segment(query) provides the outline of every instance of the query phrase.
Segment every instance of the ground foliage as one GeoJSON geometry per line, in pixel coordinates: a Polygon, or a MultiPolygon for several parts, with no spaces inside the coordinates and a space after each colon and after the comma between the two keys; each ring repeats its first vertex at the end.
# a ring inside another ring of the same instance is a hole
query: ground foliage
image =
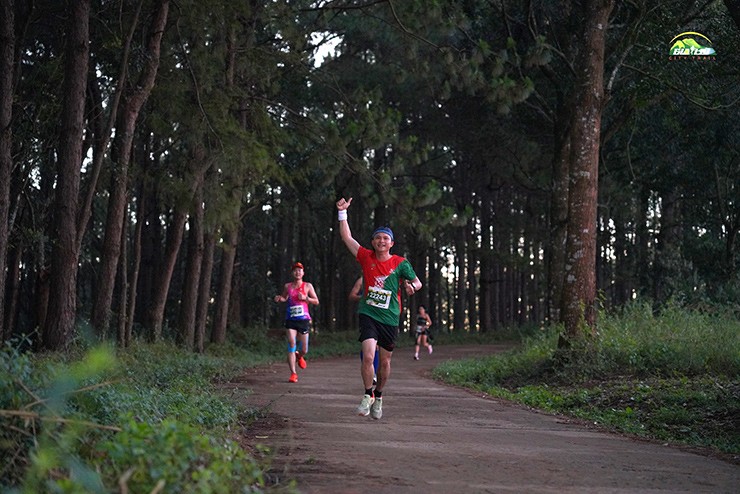
{"type": "Polygon", "coordinates": [[[633,304],[618,314],[601,316],[597,335],[583,343],[588,349],[557,350],[557,331],[547,330],[503,356],[443,364],[434,371],[435,376],[448,382],[484,391],[492,395],[523,403],[529,406],[586,420],[597,425],[646,438],[691,446],[705,447],[712,451],[731,455],[736,460],[740,459],[740,323],[732,312],[720,310],[689,310],[672,303],[657,312],[648,304],[633,304]]]}
{"type": "Polygon", "coordinates": [[[7,459],[0,473],[0,487],[7,492],[168,492],[227,493],[265,491],[263,471],[267,468],[243,449],[234,437],[234,429],[243,415],[232,402],[214,394],[211,383],[243,367],[244,360],[189,353],[179,350],[172,344],[140,345],[117,354],[107,347],[80,348],[67,354],[31,355],[8,343],[0,354],[0,407],[2,415],[0,454],[7,459]]]}
{"type": "MultiPolygon", "coordinates": [[[[187,352],[170,342],[151,344],[137,342],[127,351],[81,343],[66,353],[36,354],[24,351],[20,342],[8,342],[0,353],[0,454],[7,460],[0,471],[1,490],[11,492],[209,492],[292,492],[296,486],[274,482],[267,477],[272,453],[259,444],[246,441],[244,431],[270,410],[244,410],[235,404],[248,390],[225,391],[217,384],[230,379],[246,367],[284,360],[284,338],[282,330],[252,328],[233,331],[234,340],[209,347],[204,355],[187,352]]],[[[557,353],[557,329],[543,329],[536,326],[489,333],[448,331],[440,327],[433,337],[435,345],[524,341],[517,349],[503,355],[444,364],[435,370],[435,376],[543,410],[561,413],[630,434],[661,441],[701,447],[736,457],[740,452],[740,379],[740,348],[738,320],[730,311],[686,309],[674,304],[656,312],[651,305],[633,304],[619,314],[601,315],[598,336],[588,341],[589,348],[567,354],[557,353]]],[[[311,351],[313,359],[357,352],[356,331],[312,334],[311,351]]],[[[401,336],[398,346],[409,347],[414,340],[401,336]]]]}

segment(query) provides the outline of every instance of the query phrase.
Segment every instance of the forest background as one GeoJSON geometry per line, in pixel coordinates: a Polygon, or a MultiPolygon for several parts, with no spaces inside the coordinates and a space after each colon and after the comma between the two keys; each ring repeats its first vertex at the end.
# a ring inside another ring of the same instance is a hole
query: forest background
{"type": "Polygon", "coordinates": [[[350,328],[356,310],[344,301],[360,270],[338,240],[335,200],[354,197],[348,216],[357,239],[367,239],[375,225],[390,225],[396,237],[395,253],[409,257],[425,287],[406,309],[425,303],[435,323],[449,331],[491,331],[514,325],[564,323],[564,342],[593,327],[596,309],[620,307],[637,298],[649,299],[658,307],[670,300],[700,308],[722,305],[739,310],[740,282],[737,267],[737,235],[740,228],[740,2],[736,0],[683,2],[623,1],[290,1],[93,0],[20,2],[3,0],[0,22],[0,312],[2,340],[29,334],[35,349],[62,350],[83,335],[128,346],[133,339],[170,340],[200,353],[208,342],[223,343],[230,327],[280,326],[282,311],[270,300],[288,278],[292,262],[301,260],[322,301],[313,314],[317,332],[350,328]],[[700,59],[668,57],[672,39],[690,31],[710,39],[717,55],[700,59]]]}

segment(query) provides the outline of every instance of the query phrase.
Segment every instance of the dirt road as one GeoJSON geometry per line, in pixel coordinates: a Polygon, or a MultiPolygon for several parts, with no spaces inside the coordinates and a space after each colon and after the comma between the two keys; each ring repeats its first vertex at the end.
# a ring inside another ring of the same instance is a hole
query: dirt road
{"type": "Polygon", "coordinates": [[[249,371],[229,385],[253,390],[244,403],[250,407],[270,407],[270,417],[253,425],[248,432],[250,444],[261,443],[273,449],[275,457],[271,474],[282,483],[294,478],[301,493],[654,493],[740,493],[740,466],[663,445],[634,440],[594,430],[558,417],[526,410],[522,407],[440,384],[428,377],[429,370],[441,361],[500,351],[496,346],[438,346],[432,356],[423,355],[420,361],[413,361],[409,348],[394,351],[392,377],[384,393],[384,415],[380,421],[354,414],[363,392],[359,374],[359,357],[310,360],[296,384],[287,383],[287,367],[284,363],[249,371]]]}

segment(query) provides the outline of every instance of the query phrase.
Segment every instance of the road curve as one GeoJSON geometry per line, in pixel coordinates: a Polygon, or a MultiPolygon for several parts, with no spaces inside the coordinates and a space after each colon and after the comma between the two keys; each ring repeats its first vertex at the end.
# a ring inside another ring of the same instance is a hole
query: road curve
{"type": "Polygon", "coordinates": [[[384,392],[384,415],[380,421],[354,414],[363,392],[359,372],[359,356],[308,360],[308,368],[299,372],[299,383],[288,383],[287,363],[248,370],[226,386],[252,390],[244,400],[245,407],[269,409],[269,419],[257,421],[247,432],[246,442],[267,445],[274,453],[271,475],[282,483],[294,479],[301,493],[563,493],[740,493],[740,466],[667,446],[597,431],[557,416],[528,410],[523,407],[438,383],[428,377],[429,370],[440,362],[501,351],[503,347],[490,345],[470,346],[437,346],[432,356],[423,354],[421,360],[414,362],[410,348],[401,348],[394,352],[391,379],[384,392]]]}

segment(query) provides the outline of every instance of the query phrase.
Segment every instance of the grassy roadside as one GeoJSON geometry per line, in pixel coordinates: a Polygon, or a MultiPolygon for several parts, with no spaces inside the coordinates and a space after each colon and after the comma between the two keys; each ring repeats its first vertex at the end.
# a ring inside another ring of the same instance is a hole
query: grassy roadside
{"type": "MultiPolygon", "coordinates": [[[[9,493],[76,492],[94,493],[125,492],[228,493],[239,492],[294,492],[292,485],[275,485],[264,478],[270,455],[259,455],[259,445],[240,445],[235,439],[262,411],[242,409],[213,385],[241,373],[245,368],[285,360],[283,331],[246,329],[233,332],[229,344],[210,347],[204,355],[193,354],[168,343],[152,344],[137,343],[127,350],[80,344],[70,353],[39,356],[23,352],[11,343],[0,349],[0,458],[0,491],[9,493]]],[[[536,330],[489,334],[439,333],[434,345],[525,341],[518,349],[501,356],[445,364],[434,371],[438,378],[542,409],[584,419],[612,429],[653,439],[705,447],[738,458],[740,439],[740,322],[730,315],[693,313],[671,307],[659,316],[638,305],[617,316],[602,316],[598,336],[589,345],[565,358],[555,353],[557,333],[536,330]]],[[[319,333],[311,336],[310,357],[314,359],[357,352],[356,330],[342,333],[319,333]]],[[[412,338],[403,335],[398,339],[401,347],[413,346],[412,338]]]]}
{"type": "Polygon", "coordinates": [[[526,340],[521,347],[502,356],[443,364],[434,371],[435,377],[452,384],[464,386],[539,409],[581,419],[611,430],[653,440],[694,447],[705,448],[705,452],[721,454],[723,458],[740,463],[740,322],[734,314],[693,312],[670,306],[657,316],[648,306],[634,305],[618,315],[602,315],[596,336],[568,354],[556,352],[557,331],[548,331],[526,340]]]}

